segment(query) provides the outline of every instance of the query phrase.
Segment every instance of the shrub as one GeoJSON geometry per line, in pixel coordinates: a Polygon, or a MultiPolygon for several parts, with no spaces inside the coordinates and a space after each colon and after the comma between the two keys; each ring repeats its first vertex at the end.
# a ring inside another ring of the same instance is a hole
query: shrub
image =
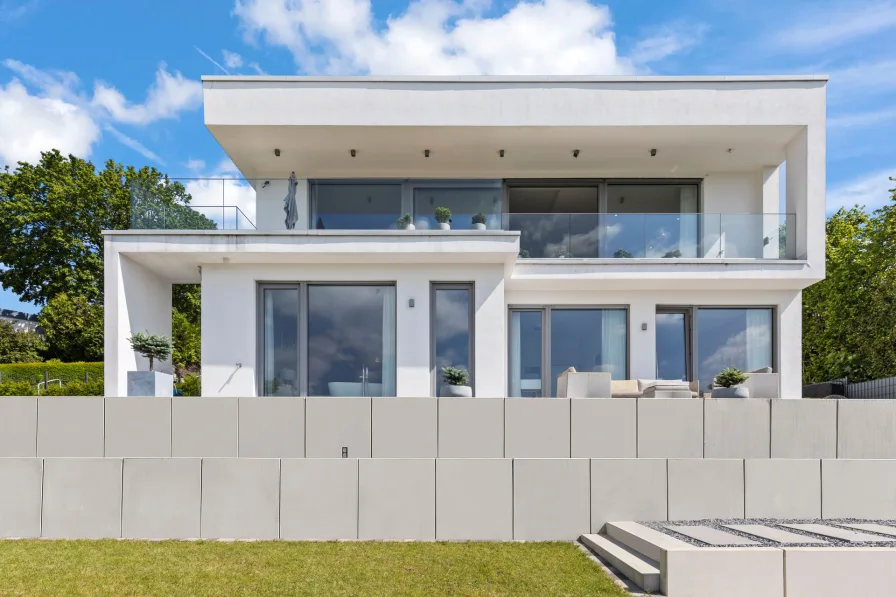
{"type": "Polygon", "coordinates": [[[101,378],[96,380],[92,380],[86,384],[82,382],[71,382],[62,386],[54,385],[50,385],[50,387],[41,390],[40,394],[46,396],[104,396],[104,384],[101,378]]]}
{"type": "Polygon", "coordinates": [[[104,311],[102,305],[89,302],[86,298],[79,296],[70,297],[62,292],[49,300],[40,313],[39,321],[45,335],[47,344],[46,355],[66,361],[98,361],[103,359],[104,343],[104,311]]]}
{"type": "Polygon", "coordinates": [[[449,223],[451,218],[452,213],[449,208],[440,206],[435,208],[434,213],[435,220],[439,223],[449,223]]]}
{"type": "Polygon", "coordinates": [[[47,362],[4,364],[0,364],[0,383],[11,382],[23,382],[34,385],[44,380],[44,371],[48,372],[49,379],[60,379],[64,384],[76,381],[83,382],[85,373],[88,373],[91,380],[103,378],[104,370],[104,362],[83,362],[63,363],[54,361],[47,362]]]}
{"type": "Polygon", "coordinates": [[[443,382],[450,385],[461,386],[467,385],[469,380],[469,373],[464,367],[457,367],[449,366],[447,367],[442,367],[443,378],[443,382]]]}
{"type": "Polygon", "coordinates": [[[182,382],[180,384],[176,384],[177,389],[181,390],[184,396],[201,396],[201,378],[197,375],[193,376],[189,375],[184,377],[182,382]]]}
{"type": "Polygon", "coordinates": [[[0,396],[31,396],[35,394],[35,387],[25,382],[8,382],[6,383],[0,383],[0,396]]]}
{"type": "Polygon", "coordinates": [[[408,229],[411,223],[412,219],[411,214],[407,213],[400,217],[397,221],[397,229],[408,229]]]}
{"type": "Polygon", "coordinates": [[[172,347],[171,339],[164,335],[152,334],[147,331],[141,332],[133,333],[129,340],[132,349],[145,357],[149,359],[149,370],[154,371],[154,358],[164,362],[171,355],[172,347]]]}
{"type": "Polygon", "coordinates": [[[480,212],[472,216],[472,223],[475,224],[486,224],[486,217],[480,212]]]}
{"type": "Polygon", "coordinates": [[[729,388],[743,383],[747,380],[747,376],[739,369],[732,367],[727,367],[714,378],[714,383],[718,386],[725,388],[729,388]]]}

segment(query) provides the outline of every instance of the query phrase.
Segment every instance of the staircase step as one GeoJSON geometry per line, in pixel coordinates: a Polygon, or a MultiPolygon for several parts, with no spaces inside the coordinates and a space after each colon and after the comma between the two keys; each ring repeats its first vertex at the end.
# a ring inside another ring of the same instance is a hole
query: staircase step
{"type": "Polygon", "coordinates": [[[688,544],[673,537],[634,522],[611,522],[606,524],[606,534],[613,539],[652,560],[660,562],[663,549],[676,549],[688,548],[688,544]]]}
{"type": "Polygon", "coordinates": [[[651,593],[657,593],[660,588],[660,571],[658,562],[650,559],[606,535],[602,534],[585,534],[580,537],[580,541],[591,550],[606,560],[615,568],[644,591],[651,593]]]}

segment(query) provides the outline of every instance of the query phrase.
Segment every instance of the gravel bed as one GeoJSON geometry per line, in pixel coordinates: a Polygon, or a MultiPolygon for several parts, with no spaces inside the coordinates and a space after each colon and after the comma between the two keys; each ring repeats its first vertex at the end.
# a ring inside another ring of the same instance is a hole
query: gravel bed
{"type": "Polygon", "coordinates": [[[706,543],[668,529],[665,525],[684,526],[705,526],[748,539],[759,545],[736,545],[736,547],[779,547],[783,546],[804,547],[896,547],[896,538],[890,537],[871,531],[851,529],[842,525],[849,524],[873,523],[896,528],[896,520],[853,519],[849,518],[835,519],[711,519],[661,522],[657,521],[640,522],[640,524],[695,546],[708,547],[706,543]],[[725,527],[726,524],[744,525],[749,524],[757,524],[804,536],[826,542],[811,545],[776,542],[725,527]],[[806,531],[780,526],[784,524],[820,524],[882,537],[885,541],[877,542],[852,542],[819,535],[806,531]]]}

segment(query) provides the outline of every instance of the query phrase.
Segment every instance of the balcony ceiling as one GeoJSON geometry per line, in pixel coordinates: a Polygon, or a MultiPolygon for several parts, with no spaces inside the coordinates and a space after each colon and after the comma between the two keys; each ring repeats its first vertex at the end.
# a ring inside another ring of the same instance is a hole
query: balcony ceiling
{"type": "Polygon", "coordinates": [[[350,126],[264,126],[211,125],[207,126],[246,178],[287,178],[292,170],[301,178],[340,178],[361,177],[422,178],[633,177],[702,177],[711,172],[753,171],[785,161],[785,147],[803,127],[795,125],[731,126],[472,127],[350,126]],[[581,150],[578,159],[572,156],[573,149],[581,150]],[[649,155],[652,148],[659,150],[655,158],[649,155]],[[430,150],[430,158],[423,157],[425,148],[430,150]],[[356,149],[357,157],[351,158],[350,149],[356,149]],[[280,157],[274,156],[274,148],[280,149],[280,157]],[[505,149],[505,157],[499,157],[499,149],[505,149]]]}

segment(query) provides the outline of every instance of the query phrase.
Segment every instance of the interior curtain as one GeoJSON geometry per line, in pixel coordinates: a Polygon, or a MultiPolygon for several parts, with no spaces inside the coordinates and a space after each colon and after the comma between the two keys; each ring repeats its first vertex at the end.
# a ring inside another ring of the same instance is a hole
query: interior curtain
{"type": "Polygon", "coordinates": [[[270,394],[268,384],[274,380],[274,331],[273,320],[274,316],[273,293],[271,290],[264,290],[264,377],[262,387],[264,395],[270,394]]]}
{"type": "Polygon", "coordinates": [[[396,290],[394,286],[383,287],[383,325],[382,336],[383,340],[382,353],[382,396],[391,397],[396,396],[396,290]]]}
{"type": "Polygon", "coordinates": [[[511,311],[510,348],[510,380],[509,397],[518,397],[522,396],[521,379],[522,370],[521,361],[521,313],[518,311],[511,311]]]}
{"type": "Polygon", "coordinates": [[[601,370],[609,372],[612,379],[620,380],[626,377],[627,342],[626,325],[626,310],[614,309],[604,309],[601,315],[601,357],[602,365],[601,370]]]}
{"type": "Polygon", "coordinates": [[[697,215],[698,202],[696,186],[685,186],[680,189],[680,206],[679,211],[681,215],[680,220],[680,234],[679,247],[683,257],[692,258],[698,257],[698,245],[697,241],[698,231],[697,221],[699,216],[697,215]]]}
{"type": "Polygon", "coordinates": [[[746,309],[746,370],[754,370],[771,365],[772,346],[771,327],[771,309],[746,309]]]}

